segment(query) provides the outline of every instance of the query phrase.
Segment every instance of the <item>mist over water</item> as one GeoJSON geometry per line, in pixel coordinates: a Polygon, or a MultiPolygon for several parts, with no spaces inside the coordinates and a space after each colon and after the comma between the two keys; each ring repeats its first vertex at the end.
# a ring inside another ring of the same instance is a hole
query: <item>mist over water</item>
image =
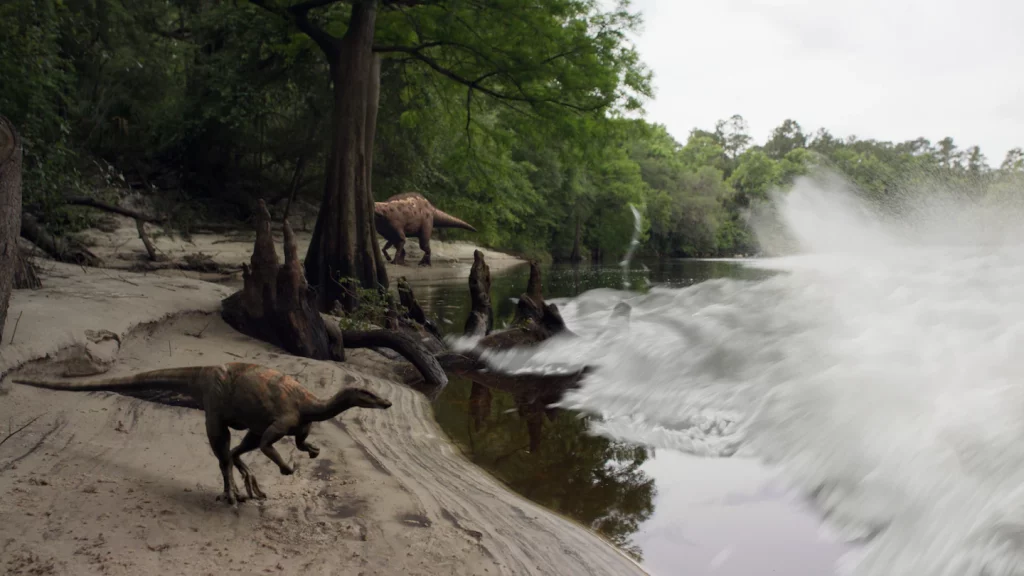
{"type": "Polygon", "coordinates": [[[506,369],[540,370],[567,363],[599,366],[561,405],[602,416],[597,433],[711,457],[754,456],[779,465],[846,537],[866,542],[850,567],[858,575],[993,575],[1024,574],[1024,211],[1013,195],[959,195],[938,186],[903,203],[879,210],[856,196],[838,176],[805,177],[774,201],[771,220],[761,214],[754,225],[764,245],[799,251],[796,255],[747,262],[779,273],[760,281],[715,279],[682,289],[653,288],[647,294],[597,289],[558,305],[578,339],[553,339],[532,353],[517,351],[494,354],[489,361],[506,369]],[[628,324],[609,318],[613,307],[624,300],[633,308],[628,324]]]}

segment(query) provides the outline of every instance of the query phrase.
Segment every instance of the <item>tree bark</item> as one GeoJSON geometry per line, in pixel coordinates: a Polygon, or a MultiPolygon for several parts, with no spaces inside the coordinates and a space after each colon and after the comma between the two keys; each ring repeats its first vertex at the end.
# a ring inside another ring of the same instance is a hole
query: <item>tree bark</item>
{"type": "Polygon", "coordinates": [[[271,218],[264,201],[259,200],[256,229],[257,234],[250,265],[243,265],[243,289],[224,300],[222,304],[222,316],[228,324],[243,333],[278,346],[291,353],[303,357],[323,360],[334,359],[340,360],[332,347],[325,322],[313,306],[313,295],[308,289],[298,257],[294,234],[288,222],[284,221],[284,239],[285,265],[280,265],[270,228],[271,218]]]}
{"type": "Polygon", "coordinates": [[[491,279],[489,269],[481,251],[474,250],[474,260],[469,277],[469,288],[471,300],[471,310],[464,327],[464,336],[485,336],[493,330],[493,310],[490,298],[491,279]]]}
{"type": "Polygon", "coordinates": [[[299,258],[294,234],[287,220],[283,221],[285,262],[282,266],[277,256],[271,231],[271,218],[264,201],[258,203],[255,246],[249,265],[243,265],[243,289],[222,301],[222,316],[226,322],[240,332],[275,345],[297,356],[322,360],[344,361],[344,348],[385,347],[395,350],[411,362],[419,371],[427,385],[424,391],[429,395],[437,395],[447,384],[447,377],[437,360],[422,342],[420,336],[382,330],[365,332],[355,331],[342,332],[337,325],[329,324],[315,308],[315,296],[307,284],[299,258]]]}
{"type": "Polygon", "coordinates": [[[376,0],[359,0],[354,2],[347,32],[336,47],[323,44],[330,67],[334,88],[334,103],[332,115],[333,136],[324,194],[305,263],[306,276],[318,287],[317,307],[322,311],[328,311],[337,300],[349,311],[355,309],[354,291],[345,289],[344,282],[351,278],[364,288],[387,289],[388,280],[374,225],[370,176],[375,123],[378,103],[380,65],[372,50],[377,8],[376,0]]]}
{"type": "Polygon", "coordinates": [[[0,335],[3,334],[11,292],[13,288],[15,269],[19,264],[21,259],[18,246],[21,224],[22,192],[21,188],[22,156],[22,144],[19,134],[11,122],[5,116],[0,116],[0,335]]]}

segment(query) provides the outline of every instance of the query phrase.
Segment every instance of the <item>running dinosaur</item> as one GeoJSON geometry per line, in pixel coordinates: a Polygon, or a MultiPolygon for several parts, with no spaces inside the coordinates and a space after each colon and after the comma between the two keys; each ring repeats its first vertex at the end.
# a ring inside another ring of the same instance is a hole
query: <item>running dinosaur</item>
{"type": "Polygon", "coordinates": [[[418,265],[431,266],[430,238],[434,227],[460,228],[476,232],[473,226],[436,208],[424,197],[418,193],[410,192],[392,196],[382,202],[374,202],[375,227],[377,231],[387,242],[382,250],[386,259],[392,261],[386,250],[394,245],[396,249],[394,264],[405,265],[405,253],[404,246],[407,237],[417,237],[424,254],[418,265]]]}
{"type": "Polygon", "coordinates": [[[319,448],[307,441],[312,423],[328,420],[352,407],[387,409],[392,403],[358,387],[343,389],[329,399],[319,399],[304,388],[292,377],[267,367],[246,363],[227,363],[220,365],[173,368],[150,371],[128,376],[86,381],[66,381],[20,378],[13,378],[13,382],[54,390],[127,392],[156,391],[175,392],[193,398],[196,407],[204,410],[208,439],[220,466],[224,485],[222,499],[231,505],[253,498],[262,499],[266,498],[249,468],[241,460],[240,456],[258,448],[279,467],[281,474],[290,476],[295,470],[284,460],[273,445],[286,436],[294,436],[296,447],[315,459],[319,454],[319,448]],[[248,497],[239,494],[232,471],[232,462],[243,478],[248,497]],[[234,450],[230,448],[230,429],[248,431],[234,450]]]}

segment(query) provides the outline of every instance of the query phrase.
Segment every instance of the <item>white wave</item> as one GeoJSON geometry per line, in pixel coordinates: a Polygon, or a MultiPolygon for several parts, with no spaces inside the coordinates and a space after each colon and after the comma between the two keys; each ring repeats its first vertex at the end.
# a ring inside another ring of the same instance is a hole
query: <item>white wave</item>
{"type": "Polygon", "coordinates": [[[781,272],[759,281],[713,280],[682,289],[653,289],[645,295],[611,290],[592,291],[561,305],[563,316],[580,339],[555,339],[533,351],[511,351],[490,358],[505,369],[535,370],[547,364],[588,364],[600,367],[561,405],[603,416],[595,432],[706,456],[727,456],[746,451],[783,466],[792,481],[807,491],[830,520],[852,537],[869,537],[854,573],[870,575],[1003,575],[1024,573],[1024,230],[1021,207],[1006,202],[988,205],[941,192],[898,217],[868,208],[834,179],[806,178],[775,202],[781,225],[802,254],[747,263],[781,272]],[[608,329],[609,311],[621,300],[633,307],[628,328],[608,329]]]}

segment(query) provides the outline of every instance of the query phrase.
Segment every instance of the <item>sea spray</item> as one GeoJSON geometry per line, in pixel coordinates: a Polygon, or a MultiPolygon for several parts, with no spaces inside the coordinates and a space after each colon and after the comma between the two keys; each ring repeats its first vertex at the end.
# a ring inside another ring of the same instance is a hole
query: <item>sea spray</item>
{"type": "Polygon", "coordinates": [[[1024,263],[1023,190],[994,199],[981,193],[967,197],[938,187],[893,212],[867,202],[835,176],[799,179],[789,192],[775,197],[773,211],[793,255],[745,263],[780,272],[762,281],[714,280],[681,289],[654,288],[645,294],[602,290],[585,293],[561,306],[563,317],[579,338],[556,338],[536,348],[494,354],[489,361],[505,369],[542,371],[545,366],[590,365],[599,368],[560,404],[600,416],[594,432],[711,457],[753,455],[781,466],[833,524],[866,543],[852,572],[867,575],[1004,575],[1024,573],[1024,263]],[[628,332],[604,330],[613,306],[624,299],[633,307],[628,332]]]}

